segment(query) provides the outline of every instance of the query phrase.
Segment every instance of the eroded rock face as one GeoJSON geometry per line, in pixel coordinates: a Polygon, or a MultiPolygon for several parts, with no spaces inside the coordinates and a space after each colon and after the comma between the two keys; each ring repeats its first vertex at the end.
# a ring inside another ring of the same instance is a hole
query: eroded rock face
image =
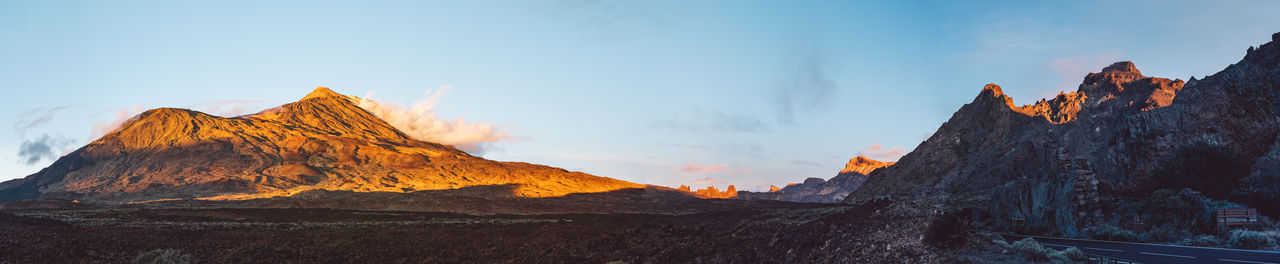
{"type": "Polygon", "coordinates": [[[870,174],[871,171],[892,165],[895,162],[883,162],[874,160],[863,156],[859,156],[850,160],[840,172],[841,173],[855,173],[865,175],[870,174]]]}
{"type": "Polygon", "coordinates": [[[367,192],[403,192],[460,188],[468,186],[518,184],[511,195],[529,197],[559,196],[570,193],[611,191],[623,188],[642,188],[637,184],[544,166],[514,162],[496,162],[472,156],[453,147],[412,139],[353,103],[357,98],[338,94],[322,86],[299,101],[251,115],[229,118],[214,116],[186,109],[164,108],[149,110],[133,118],[118,129],[63,157],[50,166],[30,176],[0,184],[0,200],[51,198],[134,201],[173,198],[202,198],[233,199],[287,195],[313,189],[367,192]]]}
{"type": "Polygon", "coordinates": [[[861,186],[866,179],[868,174],[877,169],[892,165],[895,162],[883,162],[860,156],[850,160],[838,175],[826,181],[820,178],[807,178],[803,183],[791,184],[783,188],[763,193],[750,192],[746,191],[738,192],[738,199],[755,200],[776,200],[800,202],[833,203],[840,202],[849,194],[861,186]]]}
{"type": "Polygon", "coordinates": [[[978,206],[1003,225],[1011,218],[1024,218],[1033,229],[1073,236],[1079,224],[1109,213],[1108,199],[1121,196],[1141,197],[1156,190],[1190,188],[1214,199],[1226,199],[1260,208],[1265,215],[1280,215],[1280,138],[1280,43],[1274,40],[1256,49],[1250,48],[1244,59],[1205,79],[1185,81],[1144,76],[1131,62],[1119,62],[1086,76],[1077,91],[1025,106],[1014,106],[997,85],[985,86],[974,101],[960,108],[940,129],[895,165],[871,173],[868,181],[845,201],[864,201],[880,196],[965,206],[978,206]]]}
{"type": "Polygon", "coordinates": [[[738,192],[734,185],[727,186],[725,190],[721,191],[717,188],[713,186],[709,186],[703,189],[693,190],[688,186],[684,185],[680,185],[676,190],[687,193],[699,198],[716,199],[724,199],[735,198],[738,192]]]}

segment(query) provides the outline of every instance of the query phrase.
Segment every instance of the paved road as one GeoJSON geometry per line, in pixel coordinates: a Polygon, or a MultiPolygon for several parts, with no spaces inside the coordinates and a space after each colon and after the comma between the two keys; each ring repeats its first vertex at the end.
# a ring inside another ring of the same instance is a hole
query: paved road
{"type": "MultiPolygon", "coordinates": [[[[1214,263],[1237,264],[1280,264],[1280,252],[1271,251],[1244,250],[1153,244],[1058,238],[1031,236],[1045,247],[1060,250],[1073,246],[1089,254],[1120,258],[1143,263],[1214,263]]],[[[1028,236],[1001,234],[1010,242],[1019,240],[1028,236]]]]}

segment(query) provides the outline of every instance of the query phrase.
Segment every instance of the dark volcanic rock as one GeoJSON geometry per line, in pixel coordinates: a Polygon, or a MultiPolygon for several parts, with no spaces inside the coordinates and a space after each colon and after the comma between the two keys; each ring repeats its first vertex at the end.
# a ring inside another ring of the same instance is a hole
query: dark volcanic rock
{"type": "Polygon", "coordinates": [[[1280,43],[1273,41],[1248,52],[1244,59],[1213,75],[1189,82],[1144,76],[1131,62],[1118,62],[1085,77],[1077,91],[1025,106],[1017,106],[995,85],[987,85],[973,101],[960,108],[938,131],[891,167],[872,172],[866,183],[845,200],[851,202],[886,196],[978,208],[1004,226],[1010,218],[1024,218],[1032,229],[1069,235],[1078,233],[1077,226],[1112,210],[1104,201],[1111,197],[1142,197],[1156,190],[1190,188],[1212,198],[1228,200],[1260,208],[1266,215],[1280,215],[1280,106],[1280,43]]]}

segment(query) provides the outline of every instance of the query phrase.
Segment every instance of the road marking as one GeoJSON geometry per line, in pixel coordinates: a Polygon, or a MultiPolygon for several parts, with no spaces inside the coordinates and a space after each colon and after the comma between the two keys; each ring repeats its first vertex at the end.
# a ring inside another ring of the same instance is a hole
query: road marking
{"type": "Polygon", "coordinates": [[[1154,255],[1171,257],[1188,258],[1197,258],[1193,256],[1174,255],[1170,254],[1153,253],[1145,252],[1138,252],[1141,254],[1154,255]]]}
{"type": "Polygon", "coordinates": [[[1037,241],[1044,240],[1058,240],[1077,241],[1098,243],[1127,244],[1147,246],[1168,247],[1188,248],[1201,250],[1224,251],[1257,253],[1272,254],[1277,254],[1273,251],[1259,250],[1232,249],[1220,248],[1200,247],[1173,245],[1143,243],[1124,242],[1116,241],[1098,240],[1078,239],[1066,238],[1019,235],[1008,233],[991,233],[994,234],[1018,237],[1031,237],[1037,239],[1037,241]]]}
{"type": "Polygon", "coordinates": [[[1222,259],[1218,259],[1219,261],[1230,262],[1244,263],[1259,264],[1276,264],[1278,263],[1268,262],[1249,261],[1243,260],[1242,260],[1222,259]]]}
{"type": "Polygon", "coordinates": [[[1070,246],[1056,244],[1042,243],[1042,245],[1049,246],[1064,247],[1068,247],[1070,246]]]}
{"type": "Polygon", "coordinates": [[[1094,250],[1098,250],[1114,252],[1123,252],[1123,250],[1111,249],[1101,248],[1087,247],[1083,247],[1086,249],[1094,250]]]}

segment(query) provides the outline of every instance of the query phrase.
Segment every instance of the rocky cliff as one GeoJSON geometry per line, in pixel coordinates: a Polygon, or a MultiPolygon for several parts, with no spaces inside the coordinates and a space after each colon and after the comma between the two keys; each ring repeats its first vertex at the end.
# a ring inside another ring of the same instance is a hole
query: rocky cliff
{"type": "Polygon", "coordinates": [[[1259,48],[1249,48],[1244,59],[1209,77],[1187,81],[1145,76],[1130,62],[1119,62],[1087,75],[1076,91],[1030,105],[1015,106],[996,84],[986,85],[972,102],[963,106],[929,138],[892,166],[872,172],[866,183],[845,200],[850,202],[867,200],[881,196],[976,208],[1005,226],[1009,218],[1024,218],[1032,228],[1067,235],[1077,234],[1078,227],[1116,212],[1114,201],[1127,197],[1142,197],[1156,190],[1189,188],[1214,198],[1255,206],[1271,217],[1280,213],[1280,107],[1280,32],[1259,48]]]}
{"type": "Polygon", "coordinates": [[[861,186],[866,180],[869,174],[874,170],[892,165],[895,162],[883,162],[860,156],[850,160],[842,170],[834,177],[828,180],[817,178],[807,178],[803,183],[791,184],[783,188],[762,193],[744,191],[738,192],[737,198],[748,200],[775,200],[799,202],[834,203],[842,201],[848,195],[861,186]]]}
{"type": "Polygon", "coordinates": [[[734,185],[730,185],[726,187],[726,190],[722,191],[713,186],[709,186],[703,189],[693,190],[688,186],[684,185],[680,185],[676,190],[687,193],[699,198],[716,199],[723,199],[734,198],[739,194],[734,185]]]}
{"type": "Polygon", "coordinates": [[[515,162],[498,162],[475,157],[449,146],[413,139],[356,105],[356,97],[341,95],[322,86],[298,101],[250,115],[227,118],[184,109],[164,108],[149,110],[129,120],[118,129],[59,159],[50,166],[28,177],[0,183],[0,200],[59,198],[87,200],[134,201],[181,198],[232,199],[284,196],[310,190],[373,192],[406,192],[492,185],[514,185],[505,195],[524,197],[560,196],[571,193],[604,192],[627,188],[644,188],[638,184],[545,166],[515,162]]]}

